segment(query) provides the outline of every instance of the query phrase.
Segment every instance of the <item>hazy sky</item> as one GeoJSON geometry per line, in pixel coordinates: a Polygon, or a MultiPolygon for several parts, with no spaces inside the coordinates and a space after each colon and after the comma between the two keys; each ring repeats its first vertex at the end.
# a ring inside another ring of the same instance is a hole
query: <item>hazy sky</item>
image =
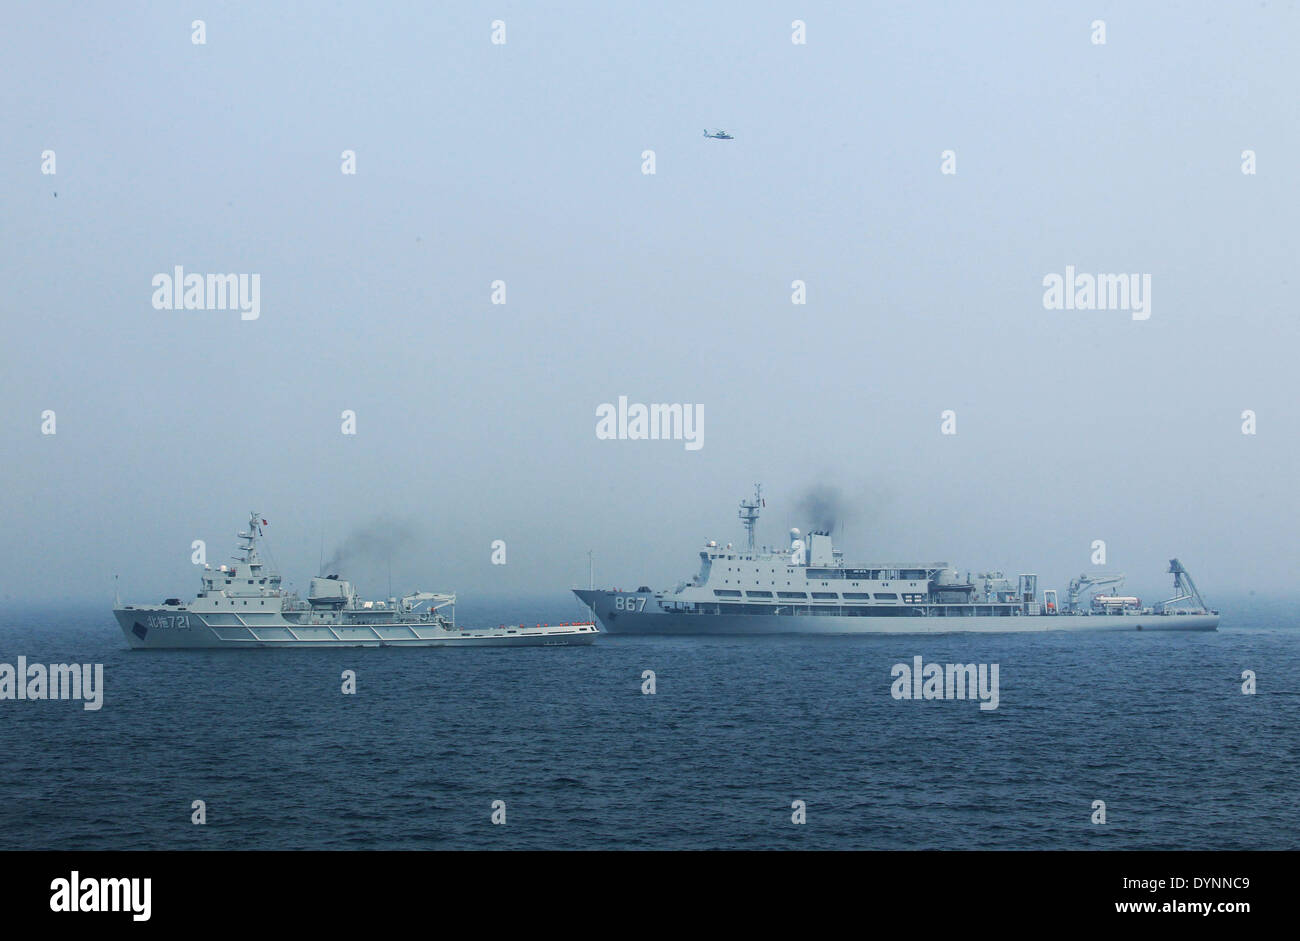
{"type": "MultiPolygon", "coordinates": [[[[1296,3],[799,3],[519,4],[33,4],[7,9],[0,37],[0,267],[3,315],[0,594],[7,600],[110,599],[115,572],[130,600],[194,595],[193,539],[222,562],[251,509],[266,515],[276,560],[298,586],[353,528],[395,517],[419,535],[392,563],[394,586],[487,595],[558,590],[587,581],[587,549],[594,549],[598,584],[667,587],[696,570],[701,540],[740,541],[735,504],[762,480],[768,500],[759,540],[782,541],[800,494],[821,481],[839,486],[859,510],[842,535],[849,558],[946,560],[961,568],[1038,572],[1048,588],[1087,568],[1094,538],[1134,588],[1166,585],[1166,559],[1178,554],[1207,596],[1245,589],[1292,593],[1297,575],[1297,166],[1299,158],[1296,3]],[[188,272],[259,274],[261,317],[245,322],[235,310],[155,310],[151,279],[180,265],[188,272]],[[703,448],[672,441],[597,440],[596,407],[619,398],[704,406],[703,448]],[[1045,310],[1043,276],[1077,271],[1151,275],[1151,318],[1140,322],[1123,310],[1045,310]],[[490,565],[492,540],[506,540],[507,565],[490,565]],[[356,411],[357,435],[341,434],[342,411],[356,411]],[[793,280],[807,282],[807,304],[791,304],[793,280]],[[703,127],[728,129],[735,141],[704,140],[703,127]],[[957,435],[939,433],[946,409],[957,413],[957,435]],[[507,304],[490,302],[495,279],[507,282],[507,304]],[[1242,434],[1244,410],[1257,412],[1257,435],[1242,434]],[[492,20],[506,21],[506,44],[492,44],[492,20]],[[1242,174],[1242,151],[1256,152],[1257,174],[1242,174]],[[806,22],[806,45],[791,43],[793,20],[806,22]],[[203,18],[207,43],[193,44],[191,20],[203,18]],[[356,152],[356,175],[341,173],[343,151],[356,152]],[[56,434],[41,434],[43,411],[56,412],[56,434]],[[43,151],[56,152],[56,174],[41,173],[43,151]],[[956,152],[956,175],[940,173],[947,149],[956,152]]],[[[355,572],[363,590],[384,593],[384,573],[355,572]]]]}

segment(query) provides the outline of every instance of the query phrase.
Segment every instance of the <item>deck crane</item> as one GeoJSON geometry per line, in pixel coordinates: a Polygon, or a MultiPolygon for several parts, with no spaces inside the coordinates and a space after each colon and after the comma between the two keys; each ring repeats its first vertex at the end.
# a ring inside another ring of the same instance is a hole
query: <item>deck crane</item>
{"type": "Polygon", "coordinates": [[[1092,575],[1082,574],[1069,583],[1068,593],[1067,610],[1072,613],[1077,612],[1079,596],[1083,590],[1091,588],[1099,588],[1110,585],[1122,585],[1126,576],[1122,574],[1104,574],[1092,575]]]}
{"type": "Polygon", "coordinates": [[[1201,611],[1209,611],[1190,576],[1177,558],[1170,560],[1168,573],[1174,575],[1175,597],[1162,603],[1162,608],[1168,610],[1169,606],[1185,601],[1194,600],[1201,611]]]}

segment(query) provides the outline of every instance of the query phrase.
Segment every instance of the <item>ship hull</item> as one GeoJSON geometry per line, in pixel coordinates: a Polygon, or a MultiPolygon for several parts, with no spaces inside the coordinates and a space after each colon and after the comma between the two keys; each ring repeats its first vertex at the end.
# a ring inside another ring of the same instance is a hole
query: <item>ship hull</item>
{"type": "Polygon", "coordinates": [[[959,616],[948,617],[844,615],[690,614],[662,610],[652,595],[580,590],[574,592],[590,608],[606,633],[646,635],[817,635],[991,633],[1110,631],[1216,631],[1220,619],[1217,614],[959,616]],[[620,597],[626,607],[628,598],[645,599],[644,610],[616,610],[620,597]]]}
{"type": "Polygon", "coordinates": [[[592,644],[600,631],[591,623],[527,627],[446,630],[428,623],[356,625],[298,624],[279,617],[254,625],[209,625],[200,612],[133,606],[113,611],[129,645],[135,649],[214,649],[342,647],[565,646],[592,644]]]}

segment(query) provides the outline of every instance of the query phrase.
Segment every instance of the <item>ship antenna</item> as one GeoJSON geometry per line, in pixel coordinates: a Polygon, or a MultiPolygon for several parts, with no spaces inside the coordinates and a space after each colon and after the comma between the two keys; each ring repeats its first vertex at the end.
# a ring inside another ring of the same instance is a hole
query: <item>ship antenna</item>
{"type": "Polygon", "coordinates": [[[739,516],[746,530],[749,553],[755,553],[755,529],[762,504],[761,491],[761,484],[756,483],[753,501],[743,499],[740,504],[739,516]]]}

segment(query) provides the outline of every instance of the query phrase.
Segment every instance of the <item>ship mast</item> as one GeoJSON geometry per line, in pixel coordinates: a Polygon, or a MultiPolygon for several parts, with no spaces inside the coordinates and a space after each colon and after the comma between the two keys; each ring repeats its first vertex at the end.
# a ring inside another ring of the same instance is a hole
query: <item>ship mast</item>
{"type": "Polygon", "coordinates": [[[256,512],[250,512],[249,532],[241,532],[236,535],[242,542],[238,548],[244,555],[239,561],[255,564],[259,562],[256,551],[256,537],[261,534],[260,517],[256,512]]]}
{"type": "Polygon", "coordinates": [[[739,517],[746,529],[749,553],[754,553],[756,549],[755,536],[755,528],[763,502],[761,496],[761,484],[756,483],[753,500],[742,500],[740,504],[739,517]]]}

